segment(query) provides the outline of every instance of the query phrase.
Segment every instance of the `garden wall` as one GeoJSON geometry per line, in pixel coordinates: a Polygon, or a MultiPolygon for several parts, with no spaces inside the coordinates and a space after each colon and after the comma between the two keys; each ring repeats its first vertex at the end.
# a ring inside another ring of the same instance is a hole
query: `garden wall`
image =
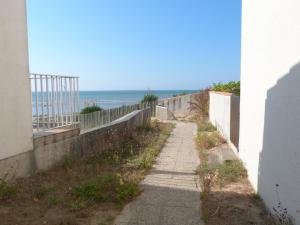
{"type": "Polygon", "coordinates": [[[174,119],[174,117],[173,113],[169,110],[168,109],[167,107],[160,106],[156,106],[156,117],[154,118],[161,120],[161,121],[165,121],[174,119]]]}
{"type": "Polygon", "coordinates": [[[75,158],[79,158],[85,155],[108,150],[112,146],[120,142],[132,134],[133,131],[138,127],[150,122],[151,114],[151,110],[148,109],[135,111],[117,120],[103,126],[85,131],[81,133],[79,128],[62,130],[53,130],[43,134],[34,138],[34,150],[8,158],[0,161],[0,177],[9,180],[19,177],[27,176],[36,172],[49,169],[55,165],[60,164],[64,161],[66,157],[75,158]]]}
{"type": "Polygon", "coordinates": [[[233,94],[220,92],[210,92],[209,109],[209,118],[212,124],[217,127],[217,129],[221,132],[223,136],[235,151],[236,153],[238,152],[239,138],[239,108],[240,102],[239,97],[233,94]]]}
{"type": "Polygon", "coordinates": [[[192,96],[193,96],[192,94],[188,94],[186,95],[179,96],[163,99],[162,99],[158,101],[158,105],[161,106],[166,107],[170,112],[174,114],[175,117],[182,117],[186,116],[190,114],[190,104],[193,98],[192,96]]]}

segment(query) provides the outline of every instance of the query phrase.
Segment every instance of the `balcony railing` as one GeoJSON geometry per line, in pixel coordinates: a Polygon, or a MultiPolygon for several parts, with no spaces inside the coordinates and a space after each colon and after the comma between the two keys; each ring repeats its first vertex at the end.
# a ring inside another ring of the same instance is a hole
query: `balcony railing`
{"type": "Polygon", "coordinates": [[[42,74],[30,74],[30,78],[32,98],[32,113],[33,131],[36,132],[62,127],[74,126],[79,124],[79,78],[72,76],[65,76],[42,74]]]}

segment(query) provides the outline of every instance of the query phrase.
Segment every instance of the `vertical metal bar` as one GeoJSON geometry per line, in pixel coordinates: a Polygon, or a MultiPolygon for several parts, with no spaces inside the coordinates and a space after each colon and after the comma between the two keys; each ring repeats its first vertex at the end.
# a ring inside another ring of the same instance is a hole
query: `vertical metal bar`
{"type": "Polygon", "coordinates": [[[77,108],[76,103],[77,103],[76,101],[76,97],[75,86],[76,78],[72,78],[73,83],[72,81],[73,86],[72,91],[73,89],[73,99],[72,99],[74,107],[73,110],[73,120],[76,124],[77,121],[76,116],[76,106],[77,108]]]}
{"type": "Polygon", "coordinates": [[[63,104],[63,91],[62,93],[63,87],[63,81],[61,76],[59,79],[60,83],[59,81],[60,85],[59,95],[60,107],[60,111],[61,123],[62,127],[64,124],[64,120],[63,111],[64,113],[63,104]]]}
{"type": "Polygon", "coordinates": [[[56,126],[60,125],[59,124],[60,119],[59,116],[60,111],[59,96],[59,81],[58,76],[55,76],[55,82],[56,86],[55,90],[56,104],[57,110],[55,118],[56,116],[56,126]]]}
{"type": "Polygon", "coordinates": [[[49,110],[50,112],[49,107],[49,92],[48,81],[48,77],[47,75],[45,76],[46,82],[46,103],[47,101],[46,105],[47,103],[46,109],[47,107],[47,127],[50,128],[50,115],[49,110]]]}
{"type": "Polygon", "coordinates": [[[69,109],[70,113],[68,114],[70,114],[69,121],[70,125],[73,121],[72,120],[72,115],[71,117],[72,113],[72,100],[71,85],[71,78],[67,79],[69,80],[69,92],[68,90],[69,96],[69,109]]]}
{"type": "Polygon", "coordinates": [[[36,112],[37,128],[38,133],[39,131],[39,117],[38,102],[38,98],[37,83],[37,76],[35,73],[34,77],[35,89],[35,102],[36,112]]]}
{"type": "MultiPolygon", "coordinates": [[[[78,107],[77,112],[79,116],[80,110],[80,103],[79,88],[79,78],[76,78],[77,82],[77,103],[78,107]]],[[[79,122],[79,118],[78,116],[78,121],[76,122],[79,122]]]]}
{"type": "Polygon", "coordinates": [[[52,118],[52,127],[55,127],[56,126],[55,121],[56,123],[55,118],[55,104],[54,100],[55,102],[54,89],[54,78],[55,77],[51,76],[51,102],[52,116],[51,114],[52,118]]]}
{"type": "Polygon", "coordinates": [[[40,86],[41,92],[41,96],[42,100],[41,104],[42,108],[41,107],[42,115],[42,127],[44,127],[44,99],[43,84],[43,75],[40,75],[40,82],[41,88],[40,86]]]}

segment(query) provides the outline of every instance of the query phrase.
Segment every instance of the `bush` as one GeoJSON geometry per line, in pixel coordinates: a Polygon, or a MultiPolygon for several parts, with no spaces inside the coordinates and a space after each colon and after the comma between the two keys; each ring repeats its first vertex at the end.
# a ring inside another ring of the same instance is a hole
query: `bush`
{"type": "Polygon", "coordinates": [[[232,93],[238,96],[240,96],[240,81],[232,81],[224,84],[222,83],[213,84],[212,88],[209,90],[223,92],[227,92],[232,93]]]}
{"type": "Polygon", "coordinates": [[[202,119],[203,120],[198,120],[197,122],[198,132],[212,132],[217,130],[216,127],[213,126],[208,120],[202,119]]]}
{"type": "Polygon", "coordinates": [[[190,103],[190,111],[194,113],[201,118],[204,118],[208,116],[209,104],[209,89],[206,89],[199,92],[200,93],[193,94],[193,97],[191,102],[190,103]]]}
{"type": "Polygon", "coordinates": [[[158,96],[157,96],[154,94],[148,94],[144,95],[144,96],[141,102],[143,103],[147,103],[151,102],[156,101],[158,100],[158,96]]]}
{"type": "Polygon", "coordinates": [[[189,94],[185,92],[184,92],[177,94],[173,94],[173,97],[183,96],[189,94]]]}
{"type": "Polygon", "coordinates": [[[100,107],[96,105],[92,105],[94,106],[88,106],[82,109],[80,113],[82,114],[86,114],[98,111],[102,111],[103,109],[100,107]]]}
{"type": "Polygon", "coordinates": [[[196,141],[197,139],[198,148],[199,146],[200,150],[208,150],[212,148],[222,144],[226,142],[225,141],[220,135],[218,131],[213,131],[215,132],[200,132],[198,135],[196,141]]]}

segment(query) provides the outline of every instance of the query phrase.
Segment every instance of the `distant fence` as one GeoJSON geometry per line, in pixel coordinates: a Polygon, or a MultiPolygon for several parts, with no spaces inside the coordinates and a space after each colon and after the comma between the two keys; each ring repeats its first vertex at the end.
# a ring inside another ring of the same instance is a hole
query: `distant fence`
{"type": "Polygon", "coordinates": [[[231,145],[232,143],[235,147],[238,151],[239,139],[239,129],[240,107],[240,97],[233,94],[218,92],[210,92],[209,113],[209,118],[213,125],[217,127],[217,128],[227,140],[231,145]]]}
{"type": "Polygon", "coordinates": [[[108,109],[91,113],[85,114],[80,114],[80,129],[82,130],[89,129],[101,126],[107,124],[120,118],[134,111],[139,110],[150,108],[151,117],[154,117],[156,113],[156,107],[157,101],[152,101],[154,102],[136,104],[132,105],[124,106],[116,108],[108,109]]]}

